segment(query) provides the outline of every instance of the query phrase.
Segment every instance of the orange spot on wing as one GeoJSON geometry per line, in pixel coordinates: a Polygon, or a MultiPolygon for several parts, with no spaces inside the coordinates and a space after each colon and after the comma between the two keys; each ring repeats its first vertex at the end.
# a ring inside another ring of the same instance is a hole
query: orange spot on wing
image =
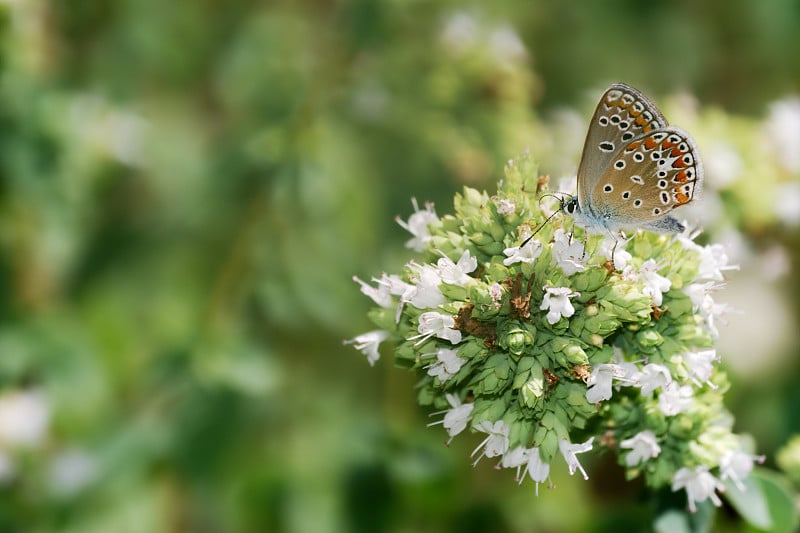
{"type": "Polygon", "coordinates": [[[678,205],[682,205],[689,202],[690,201],[690,197],[679,189],[680,188],[676,188],[672,190],[675,195],[675,200],[678,205]]]}
{"type": "Polygon", "coordinates": [[[682,154],[681,150],[677,147],[676,147],[674,148],[673,148],[670,155],[673,157],[677,157],[681,155],[682,154]]]}
{"type": "Polygon", "coordinates": [[[641,141],[636,141],[632,143],[631,143],[627,146],[626,151],[631,151],[635,150],[641,145],[641,141]]]}
{"type": "Polygon", "coordinates": [[[637,115],[635,122],[640,126],[644,126],[647,122],[647,121],[643,116],[639,115],[638,117],[637,115]]]}
{"type": "Polygon", "coordinates": [[[684,162],[682,158],[678,158],[673,162],[672,167],[675,168],[686,168],[688,165],[684,162]]]}
{"type": "MultiPolygon", "coordinates": [[[[652,150],[658,144],[651,138],[653,137],[649,137],[644,140],[645,148],[648,150],[652,150]]],[[[646,128],[645,131],[649,131],[646,128]]]]}
{"type": "Polygon", "coordinates": [[[684,183],[689,180],[688,179],[685,171],[681,170],[683,171],[678,172],[675,177],[675,181],[680,183],[684,183]]]}
{"type": "Polygon", "coordinates": [[[677,144],[667,141],[669,140],[664,140],[661,144],[662,148],[664,149],[668,149],[673,147],[677,144]]]}

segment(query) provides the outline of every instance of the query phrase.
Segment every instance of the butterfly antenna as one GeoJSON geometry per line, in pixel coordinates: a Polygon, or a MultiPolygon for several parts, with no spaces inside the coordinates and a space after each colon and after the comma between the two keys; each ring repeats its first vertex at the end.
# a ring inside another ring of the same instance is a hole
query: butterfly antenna
{"type": "Polygon", "coordinates": [[[563,203],[564,205],[563,197],[558,196],[555,194],[544,194],[539,200],[540,204],[542,199],[549,196],[557,199],[560,204],[559,209],[552,214],[541,224],[537,228],[533,233],[524,240],[520,246],[520,248],[524,247],[552,218],[563,210],[563,203]]]}

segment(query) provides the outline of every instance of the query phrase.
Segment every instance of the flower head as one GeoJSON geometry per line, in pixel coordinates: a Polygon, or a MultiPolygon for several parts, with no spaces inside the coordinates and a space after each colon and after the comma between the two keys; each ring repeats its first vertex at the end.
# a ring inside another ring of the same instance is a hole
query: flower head
{"type": "Polygon", "coordinates": [[[725,250],[718,245],[701,246],[692,241],[700,232],[688,230],[680,235],[658,235],[642,229],[623,241],[584,231],[573,238],[570,221],[551,216],[556,203],[540,202],[547,180],[536,175],[533,161],[525,155],[509,162],[496,196],[467,187],[456,197],[454,213],[438,218],[431,205],[414,213],[404,225],[413,235],[410,245],[421,252],[421,258],[409,261],[401,277],[384,274],[369,284],[355,279],[377,306],[369,315],[379,329],[348,341],[365,353],[371,365],[378,357],[378,344],[389,336],[398,340],[393,351],[398,366],[412,369],[419,378],[417,399],[422,406],[446,406],[431,425],[443,425],[451,440],[469,427],[484,437],[471,456],[476,464],[483,457],[494,457],[498,468],[516,469],[516,480],[530,477],[537,485],[549,481],[550,467],[557,455],[562,455],[570,473],[588,477],[577,455],[593,450],[594,442],[615,454],[629,477],[643,476],[648,487],[686,488],[691,508],[704,499],[715,500],[720,479],[743,484],[755,459],[739,452],[730,414],[721,403],[726,381],[714,351],[718,319],[729,308],[714,301],[729,265],[725,250]],[[582,435],[580,444],[569,442],[574,435],[582,435]],[[537,239],[519,242],[532,234],[534,226],[537,239]]]}

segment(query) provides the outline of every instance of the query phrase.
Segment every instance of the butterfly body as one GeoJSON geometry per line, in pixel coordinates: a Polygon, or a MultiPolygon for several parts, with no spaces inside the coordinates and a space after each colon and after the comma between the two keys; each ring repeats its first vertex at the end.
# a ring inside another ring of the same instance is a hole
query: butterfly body
{"type": "Polygon", "coordinates": [[[619,83],[610,86],[602,96],[590,123],[577,176],[577,194],[561,202],[562,210],[575,219],[576,223],[595,233],[615,232],[640,228],[661,233],[683,231],[684,226],[670,214],[674,209],[692,201],[700,191],[703,175],[702,165],[697,147],[689,135],[679,128],[670,126],[655,105],[637,90],[627,85],[619,83]]]}

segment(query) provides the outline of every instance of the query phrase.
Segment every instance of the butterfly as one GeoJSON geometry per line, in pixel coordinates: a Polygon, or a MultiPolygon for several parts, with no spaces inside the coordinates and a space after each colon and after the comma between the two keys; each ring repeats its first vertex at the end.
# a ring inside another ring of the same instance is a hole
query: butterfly
{"type": "Polygon", "coordinates": [[[561,210],[574,218],[575,222],[593,233],[607,232],[612,235],[623,230],[643,229],[661,233],[682,232],[685,226],[670,214],[675,209],[690,202],[700,194],[703,178],[703,170],[699,151],[693,139],[683,130],[669,125],[657,107],[639,91],[623,83],[617,83],[610,86],[601,97],[589,126],[577,175],[577,194],[561,200],[561,210]]]}

